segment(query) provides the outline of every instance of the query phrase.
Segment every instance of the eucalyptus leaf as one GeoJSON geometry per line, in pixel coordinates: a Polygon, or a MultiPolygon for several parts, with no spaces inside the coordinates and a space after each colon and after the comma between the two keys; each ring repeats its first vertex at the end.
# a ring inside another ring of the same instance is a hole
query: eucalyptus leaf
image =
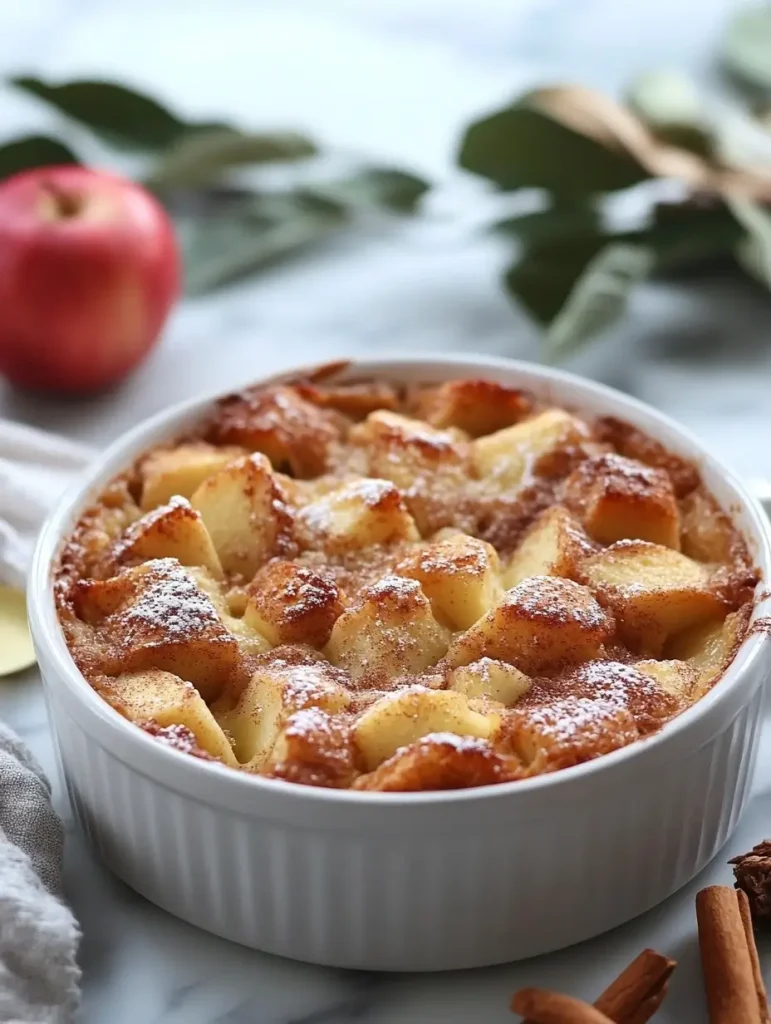
{"type": "Polygon", "coordinates": [[[188,232],[181,232],[187,292],[191,294],[202,294],[238,279],[309,247],[343,226],[347,218],[345,208],[329,201],[293,194],[255,196],[228,214],[212,218],[198,218],[188,232]]]}
{"type": "Polygon", "coordinates": [[[505,274],[504,283],[507,290],[528,312],[539,324],[548,325],[555,318],[587,264],[605,244],[605,236],[599,232],[589,232],[584,235],[578,235],[562,239],[546,239],[527,247],[505,274]]]}
{"type": "Polygon", "coordinates": [[[693,81],[679,72],[662,70],[645,73],[634,80],[628,88],[626,97],[629,108],[644,121],[658,137],[673,145],[683,147],[704,156],[710,156],[714,150],[714,142],[707,122],[703,105],[698,89],[693,81]]]}
{"type": "Polygon", "coordinates": [[[583,197],[626,188],[649,178],[649,173],[623,152],[609,148],[553,118],[538,108],[536,99],[528,95],[512,105],[472,124],[463,137],[458,156],[459,166],[490,180],[503,190],[532,187],[545,189],[560,197],[583,197]]]}
{"type": "Polygon", "coordinates": [[[729,197],[727,201],[738,222],[742,225],[746,232],[745,236],[739,239],[736,244],[735,254],[739,263],[749,274],[766,287],[771,287],[771,213],[752,201],[741,197],[729,197]]]}
{"type": "Polygon", "coordinates": [[[722,42],[722,61],[726,68],[739,79],[756,88],[771,90],[771,5],[761,4],[746,7],[736,12],[730,20],[722,42]]]}
{"type": "Polygon", "coordinates": [[[588,204],[554,205],[543,210],[506,218],[493,224],[491,229],[497,234],[515,238],[523,244],[527,245],[587,234],[599,230],[600,214],[596,208],[588,204]]]}
{"type": "Polygon", "coordinates": [[[80,162],[72,150],[57,140],[47,136],[37,135],[15,139],[0,145],[0,180],[22,171],[42,166],[50,166],[66,164],[76,164],[80,162]]]}
{"type": "Polygon", "coordinates": [[[308,193],[321,197],[325,197],[352,207],[361,208],[384,208],[403,213],[413,212],[424,194],[429,188],[429,183],[417,176],[397,169],[369,167],[361,169],[349,176],[338,180],[314,184],[307,189],[308,193]]]}
{"type": "Polygon", "coordinates": [[[633,288],[649,274],[655,260],[652,251],[644,246],[612,242],[599,250],[584,268],[559,312],[550,325],[546,337],[547,351],[552,358],[562,357],[592,337],[602,332],[623,315],[633,288]]]}
{"type": "Polygon", "coordinates": [[[177,141],[187,132],[208,130],[226,126],[203,123],[186,122],[156,100],[135,90],[116,83],[98,80],[80,80],[51,85],[36,77],[24,76],[10,79],[13,86],[41,100],[72,120],[86,127],[109,144],[132,148],[152,150],[162,149],[177,141]]]}
{"type": "Polygon", "coordinates": [[[152,188],[157,189],[198,186],[214,180],[224,172],[240,166],[298,160],[317,154],[317,148],[311,140],[299,135],[290,133],[246,133],[230,128],[223,129],[186,136],[174,143],[156,165],[145,183],[152,188]]]}

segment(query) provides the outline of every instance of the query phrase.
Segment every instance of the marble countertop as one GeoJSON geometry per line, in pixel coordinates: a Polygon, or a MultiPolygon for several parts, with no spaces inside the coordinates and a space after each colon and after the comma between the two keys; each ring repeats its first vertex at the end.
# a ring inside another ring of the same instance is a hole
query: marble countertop
{"type": "MultiPolygon", "coordinates": [[[[537,81],[571,78],[615,89],[638,70],[674,64],[707,76],[709,52],[731,2],[704,0],[695,19],[691,0],[620,5],[604,0],[376,0],[218,0],[217,4],[184,0],[27,0],[0,10],[0,68],[4,72],[33,70],[55,77],[106,74],[149,86],[192,113],[239,118],[248,124],[306,127],[323,140],[422,170],[439,182],[449,176],[458,127],[471,116],[537,81]]],[[[388,976],[341,972],[297,964],[237,947],[182,924],[132,893],[96,861],[73,826],[59,780],[37,674],[0,682],[0,715],[23,735],[54,780],[57,805],[68,823],[65,875],[67,894],[82,924],[83,1020],[86,1024],[343,1024],[347,1021],[411,1024],[508,1021],[508,995],[521,984],[545,984],[591,998],[644,945],[653,945],[681,961],[669,998],[657,1021],[691,1024],[704,1020],[692,898],[698,886],[730,878],[725,860],[771,832],[771,730],[763,742],[752,804],[727,848],[692,885],[649,914],[593,942],[528,963],[441,976],[388,976]]],[[[394,232],[351,240],[222,294],[181,304],[158,351],[130,382],[114,393],[79,404],[34,400],[0,389],[0,414],[55,429],[100,447],[132,423],[178,398],[240,381],[291,363],[393,348],[484,352],[539,358],[536,333],[508,304],[497,283],[504,255],[493,242],[429,219],[394,232]]],[[[771,301],[760,291],[735,281],[715,280],[645,287],[636,298],[625,325],[572,361],[571,368],[623,389],[671,413],[694,429],[720,457],[748,476],[771,475],[769,376],[771,372],[771,301]]],[[[25,100],[0,92],[5,132],[45,126],[45,117],[25,100]]]]}

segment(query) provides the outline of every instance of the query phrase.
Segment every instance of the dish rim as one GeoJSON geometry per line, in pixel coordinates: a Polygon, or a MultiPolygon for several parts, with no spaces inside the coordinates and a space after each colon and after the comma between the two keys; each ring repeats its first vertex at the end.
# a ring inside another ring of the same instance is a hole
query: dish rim
{"type": "MultiPolygon", "coordinates": [[[[768,629],[749,630],[729,667],[710,692],[651,735],[589,761],[524,780],[472,788],[400,793],[330,788],[295,784],[233,769],[218,762],[193,757],[157,741],[112,708],[89,683],[77,667],[66,644],[54,603],[52,569],[62,541],[87,503],[106,482],[145,450],[180,428],[181,424],[202,414],[213,402],[235,389],[218,389],[177,403],[146,418],[117,437],[73,483],[46,520],[37,541],[27,588],[30,627],[36,648],[49,653],[57,680],[105,732],[104,743],[112,736],[135,748],[136,754],[132,761],[116,755],[133,769],[162,783],[164,768],[189,775],[191,788],[197,777],[214,783],[217,778],[246,793],[280,796],[284,800],[372,808],[465,803],[505,799],[558,789],[635,761],[671,744],[754,676],[753,669],[771,640],[768,629]]],[[[580,392],[588,405],[621,405],[629,411],[629,423],[652,419],[660,431],[650,431],[646,424],[639,427],[655,439],[668,432],[726,485],[747,521],[744,532],[753,549],[753,562],[761,571],[751,622],[771,612],[771,527],[760,505],[734,473],[708,452],[703,443],[675,420],[648,404],[603,384],[560,369],[498,356],[392,351],[380,356],[344,358],[288,368],[240,385],[239,389],[291,381],[329,367],[352,377],[387,374],[389,366],[432,368],[437,375],[457,367],[457,372],[435,380],[499,373],[523,376],[522,387],[540,384],[545,391],[550,383],[580,392]]],[[[661,441],[670,449],[672,440],[661,441]]]]}

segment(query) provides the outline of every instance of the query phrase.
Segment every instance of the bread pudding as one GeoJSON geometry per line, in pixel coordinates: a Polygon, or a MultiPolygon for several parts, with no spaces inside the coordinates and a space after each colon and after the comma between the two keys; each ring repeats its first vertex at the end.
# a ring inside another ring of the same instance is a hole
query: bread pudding
{"type": "Polygon", "coordinates": [[[615,417],[590,417],[489,380],[462,379],[436,385],[400,386],[368,381],[337,385],[319,377],[249,389],[221,400],[193,430],[145,453],[107,486],[80,518],[58,556],[55,585],[58,612],[72,657],[90,685],[116,710],[161,743],[242,771],[300,784],[371,791],[415,791],[461,788],[521,780],[578,764],[639,741],[703,696],[721,677],[747,632],[758,575],[740,533],[703,485],[697,467],[615,417]]]}

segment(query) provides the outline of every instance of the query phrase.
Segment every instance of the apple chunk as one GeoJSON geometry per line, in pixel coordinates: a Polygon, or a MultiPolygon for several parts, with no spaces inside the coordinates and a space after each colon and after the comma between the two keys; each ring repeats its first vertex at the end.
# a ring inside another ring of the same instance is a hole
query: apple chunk
{"type": "Polygon", "coordinates": [[[562,506],[553,506],[541,514],[524,538],[509,561],[503,573],[503,585],[509,589],[528,577],[546,575],[570,578],[574,576],[579,564],[592,547],[579,523],[562,506]]]}
{"type": "Polygon", "coordinates": [[[499,573],[500,566],[495,548],[483,541],[461,533],[418,549],[403,560],[396,568],[396,574],[416,579],[431,602],[435,616],[453,629],[467,629],[491,608],[503,594],[499,573]]]}
{"type": "Polygon", "coordinates": [[[332,554],[340,554],[403,540],[417,540],[419,536],[414,520],[408,511],[400,492],[389,479],[363,478],[348,482],[302,507],[297,514],[297,529],[303,545],[312,549],[320,548],[332,554]]]}
{"type": "Polygon", "coordinates": [[[316,708],[335,714],[345,710],[350,702],[350,696],[343,683],[344,675],[325,662],[294,655],[291,659],[276,659],[259,667],[241,694],[235,707],[218,715],[220,723],[231,737],[238,762],[256,770],[266,762],[285,723],[290,716],[303,709],[316,708]]]}
{"type": "Polygon", "coordinates": [[[477,439],[472,445],[472,459],[479,477],[492,479],[503,490],[519,487],[529,468],[541,457],[558,448],[590,439],[591,433],[587,425],[564,410],[555,408],[548,410],[514,425],[477,439]]]}
{"type": "Polygon", "coordinates": [[[418,685],[384,696],[364,712],[354,725],[354,738],[370,772],[398,750],[430,734],[445,733],[488,739],[494,735],[500,725],[500,718],[496,713],[485,714],[472,710],[466,697],[462,693],[446,690],[432,690],[418,685]]]}
{"type": "Polygon", "coordinates": [[[358,606],[346,611],[335,622],[326,651],[330,660],[347,671],[355,679],[369,686],[375,686],[384,680],[400,674],[419,673],[437,662],[446,653],[451,633],[434,618],[430,604],[417,581],[389,574],[364,590],[358,606]]]}
{"type": "Polygon", "coordinates": [[[141,508],[146,511],[166,503],[174,496],[178,495],[189,499],[205,479],[222,469],[235,460],[247,454],[245,449],[233,446],[216,447],[200,440],[165,449],[159,449],[150,453],[140,464],[140,472],[142,483],[141,508]]]}
{"type": "Polygon", "coordinates": [[[140,725],[153,722],[162,728],[177,725],[189,729],[201,749],[232,767],[237,763],[230,744],[209,708],[193,685],[168,672],[155,669],[123,674],[108,682],[103,694],[110,704],[132,721],[140,725]]]}
{"type": "Polygon", "coordinates": [[[367,461],[370,475],[392,481],[401,492],[408,509],[423,537],[446,525],[447,508],[467,491],[471,467],[468,454],[468,444],[463,433],[455,429],[440,430],[423,422],[383,409],[370,414],[364,422],[356,424],[350,432],[350,440],[361,447],[367,461]]]}
{"type": "Polygon", "coordinates": [[[268,459],[256,453],[230,464],[205,480],[192,496],[191,503],[201,514],[225,570],[251,580],[259,567],[273,555],[280,554],[292,547],[292,520],[280,487],[273,474],[268,459]]]}

